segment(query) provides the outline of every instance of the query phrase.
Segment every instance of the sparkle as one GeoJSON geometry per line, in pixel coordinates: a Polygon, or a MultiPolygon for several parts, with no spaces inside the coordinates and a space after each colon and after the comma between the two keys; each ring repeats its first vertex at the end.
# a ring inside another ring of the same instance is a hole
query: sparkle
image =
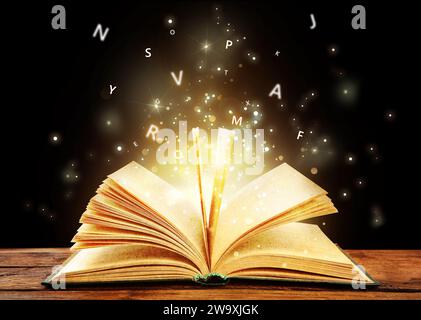
{"type": "Polygon", "coordinates": [[[377,205],[373,205],[371,208],[372,223],[372,227],[377,228],[383,225],[384,223],[384,219],[383,210],[377,205]]]}
{"type": "Polygon", "coordinates": [[[363,188],[365,184],[364,180],[362,178],[358,178],[355,183],[358,188],[363,188]]]}
{"type": "Polygon", "coordinates": [[[355,163],[356,157],[354,155],[350,154],[349,153],[346,157],[346,159],[347,163],[351,164],[355,163]]]}
{"type": "Polygon", "coordinates": [[[389,121],[393,121],[395,118],[395,113],[392,111],[387,111],[385,115],[386,120],[389,121]]]}
{"type": "Polygon", "coordinates": [[[373,144],[372,144],[368,146],[367,149],[368,153],[372,153],[371,154],[375,153],[375,152],[377,149],[375,145],[373,144]]]}
{"type": "Polygon", "coordinates": [[[331,55],[336,55],[337,53],[337,48],[335,46],[331,46],[328,50],[331,55]]]}
{"type": "Polygon", "coordinates": [[[344,200],[346,200],[350,198],[350,192],[347,190],[342,190],[340,193],[340,197],[344,200]]]}
{"type": "Polygon", "coordinates": [[[51,134],[49,139],[51,143],[51,144],[56,145],[58,145],[61,141],[61,137],[58,133],[55,133],[51,134]]]}
{"type": "Polygon", "coordinates": [[[159,109],[160,105],[160,100],[158,99],[156,99],[155,98],[154,103],[153,105],[155,109],[159,109]]]}
{"type": "Polygon", "coordinates": [[[206,42],[205,42],[202,47],[203,50],[208,51],[206,50],[210,49],[210,44],[206,42]]]}

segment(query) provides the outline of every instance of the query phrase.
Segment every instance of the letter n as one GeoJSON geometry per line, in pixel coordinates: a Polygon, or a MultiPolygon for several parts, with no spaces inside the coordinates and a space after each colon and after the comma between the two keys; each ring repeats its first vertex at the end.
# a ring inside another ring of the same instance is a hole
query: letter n
{"type": "Polygon", "coordinates": [[[100,24],[98,24],[93,34],[93,37],[97,37],[96,36],[99,32],[100,40],[103,41],[104,41],[109,31],[109,30],[108,26],[105,30],[105,32],[102,28],[102,25],[100,24]]]}

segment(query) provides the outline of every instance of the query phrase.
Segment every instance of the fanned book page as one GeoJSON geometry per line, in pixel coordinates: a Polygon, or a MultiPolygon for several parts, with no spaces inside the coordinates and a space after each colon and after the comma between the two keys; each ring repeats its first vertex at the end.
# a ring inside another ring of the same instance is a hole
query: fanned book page
{"type": "Polygon", "coordinates": [[[283,164],[263,175],[239,190],[236,195],[232,197],[230,203],[226,204],[221,211],[212,253],[212,265],[216,264],[218,259],[231,244],[245,234],[274,218],[281,219],[285,219],[301,206],[303,215],[296,214],[292,220],[296,221],[320,215],[337,212],[326,196],[327,192],[294,169],[287,164],[283,164]],[[320,210],[318,206],[321,202],[329,205],[320,210]]]}
{"type": "MultiPolygon", "coordinates": [[[[207,215],[203,210],[203,199],[197,199],[172,186],[137,163],[133,162],[112,174],[102,183],[88,205],[80,220],[82,225],[73,239],[73,253],[59,271],[49,276],[44,283],[50,283],[64,276],[67,283],[96,283],[130,281],[191,280],[203,283],[223,282],[231,278],[251,278],[255,279],[344,283],[351,283],[356,277],[368,284],[377,284],[367,275],[314,225],[295,222],[300,220],[337,212],[324,190],[287,164],[281,165],[242,188],[225,204],[223,195],[212,211],[212,231],[205,220],[207,215]]],[[[212,197],[223,194],[223,179],[216,177],[218,193],[212,197]]]]}
{"type": "Polygon", "coordinates": [[[359,272],[358,266],[351,260],[334,244],[326,236],[317,225],[295,222],[268,229],[253,236],[233,247],[227,252],[216,267],[215,271],[231,277],[244,277],[282,279],[298,279],[303,281],[310,279],[319,280],[323,279],[330,282],[349,282],[358,274],[367,283],[372,284],[376,283],[364,273],[359,272]]]}

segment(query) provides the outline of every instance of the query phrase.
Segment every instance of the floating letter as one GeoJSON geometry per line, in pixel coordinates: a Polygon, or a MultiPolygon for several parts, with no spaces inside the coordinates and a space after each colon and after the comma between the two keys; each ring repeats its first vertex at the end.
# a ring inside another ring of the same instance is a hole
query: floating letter
{"type": "Polygon", "coordinates": [[[65,7],[61,5],[56,5],[54,6],[53,7],[51,13],[56,14],[53,18],[51,22],[52,28],[56,30],[59,29],[66,29],[66,16],[65,7]]]}
{"type": "Polygon", "coordinates": [[[180,86],[182,81],[183,74],[183,70],[180,70],[179,73],[178,79],[173,71],[172,73],[171,71],[171,75],[174,80],[178,86],[180,86]]]}
{"type": "Polygon", "coordinates": [[[366,29],[366,11],[364,6],[360,5],[355,5],[354,7],[353,5],[352,12],[353,14],[357,14],[353,17],[351,24],[352,24],[352,28],[356,30],[361,29],[366,29]]]}
{"type": "Polygon", "coordinates": [[[314,14],[310,14],[311,19],[312,23],[311,27],[310,28],[311,30],[312,28],[312,30],[316,28],[316,22],[314,14]]]}
{"type": "Polygon", "coordinates": [[[146,58],[150,58],[152,54],[151,53],[151,48],[146,48],[145,51],[145,56],[146,58]]]}
{"type": "Polygon", "coordinates": [[[152,124],[149,128],[148,133],[147,131],[146,137],[149,137],[149,135],[152,135],[152,138],[155,142],[156,138],[156,134],[159,132],[159,128],[155,125],[152,124]]]}
{"type": "Polygon", "coordinates": [[[108,26],[105,30],[105,32],[102,28],[102,25],[100,24],[98,24],[93,34],[93,37],[97,37],[95,36],[99,33],[101,41],[104,41],[109,31],[109,30],[108,26]]]}
{"type": "Polygon", "coordinates": [[[276,84],[275,86],[269,94],[269,98],[270,97],[274,95],[276,95],[280,101],[281,99],[281,88],[280,84],[276,84]]]}
{"type": "Polygon", "coordinates": [[[242,116],[241,116],[237,119],[235,115],[233,115],[232,120],[232,124],[239,125],[241,126],[242,122],[242,116]]]}

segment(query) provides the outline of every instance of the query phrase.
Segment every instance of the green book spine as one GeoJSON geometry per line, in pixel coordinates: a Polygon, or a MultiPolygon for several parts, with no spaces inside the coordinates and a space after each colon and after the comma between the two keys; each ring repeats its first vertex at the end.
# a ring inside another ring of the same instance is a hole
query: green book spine
{"type": "Polygon", "coordinates": [[[205,285],[224,285],[228,283],[230,279],[226,276],[218,273],[213,272],[205,275],[198,274],[193,277],[193,281],[200,284],[205,285]]]}

